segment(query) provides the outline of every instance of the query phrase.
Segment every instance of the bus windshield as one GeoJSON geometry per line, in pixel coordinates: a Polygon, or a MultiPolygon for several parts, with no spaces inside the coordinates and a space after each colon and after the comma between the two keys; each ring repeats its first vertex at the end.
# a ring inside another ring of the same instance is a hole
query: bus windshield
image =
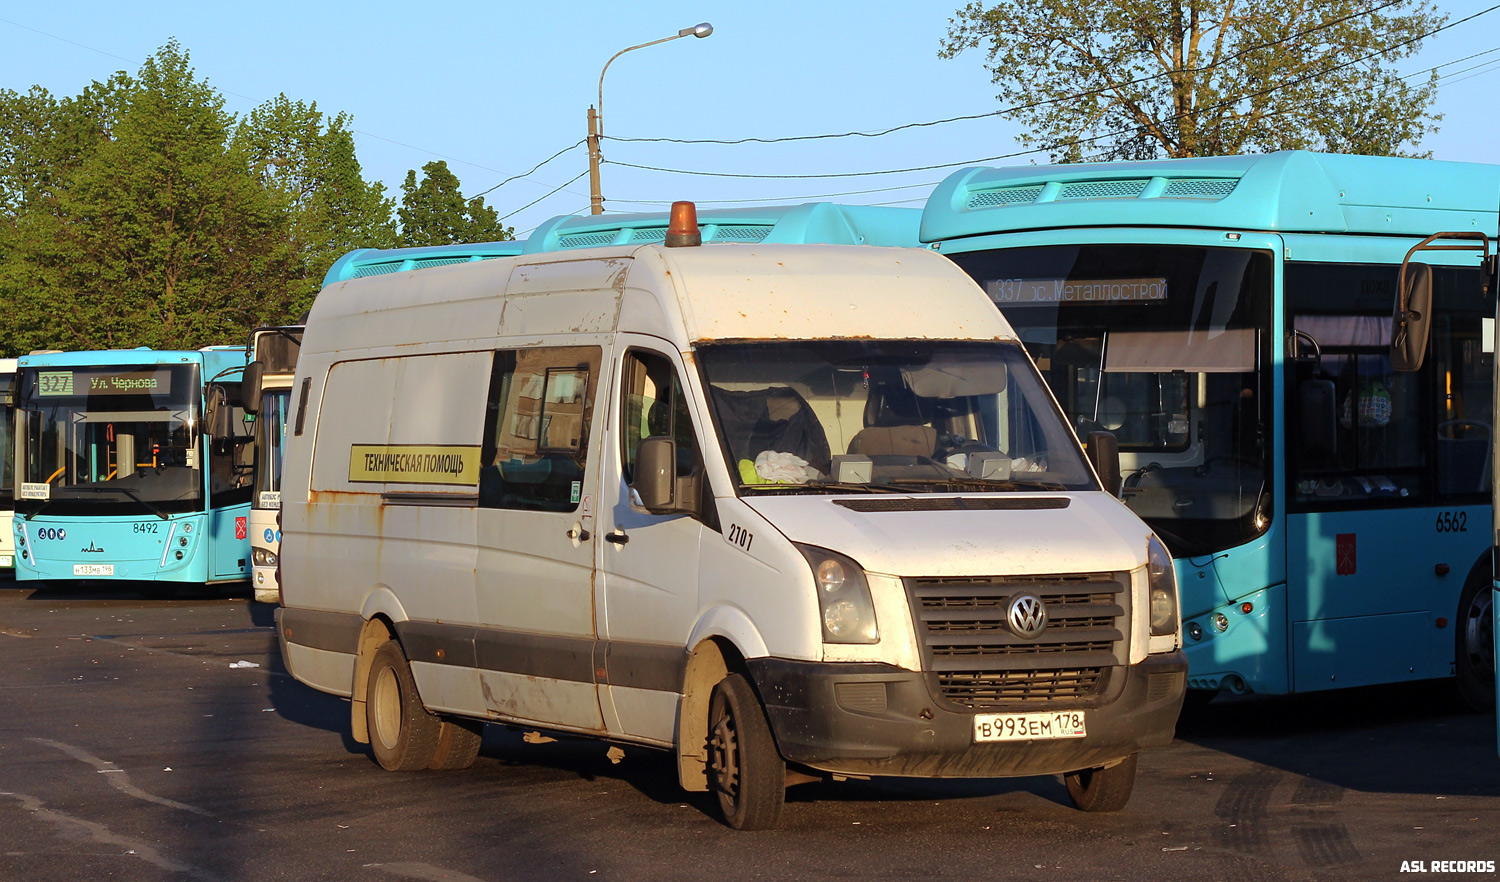
{"type": "Polygon", "coordinates": [[[286,425],[286,413],[291,389],[264,389],[261,400],[261,410],[257,420],[258,461],[256,475],[255,498],[259,506],[262,493],[279,493],[281,484],[283,449],[286,425]]]}
{"type": "Polygon", "coordinates": [[[1020,345],[1003,342],[836,340],[699,345],[697,352],[710,395],[722,446],[743,494],[788,493],[951,493],[1096,489],[1094,478],[1020,345]]]}
{"type": "Polygon", "coordinates": [[[22,369],[17,411],[23,440],[18,510],[24,514],[36,514],[45,507],[49,514],[169,514],[202,510],[204,499],[199,427],[199,377],[196,365],[132,365],[128,366],[44,367],[22,369]]]}
{"type": "Polygon", "coordinates": [[[1120,442],[1124,502],[1158,532],[1177,556],[1206,554],[1241,544],[1268,529],[1270,516],[1270,377],[1266,366],[1272,283],[1272,254],[1248,249],[1112,244],[1032,247],[952,254],[951,258],[979,282],[1020,335],[1081,438],[1096,430],[1112,431],[1120,442]]]}

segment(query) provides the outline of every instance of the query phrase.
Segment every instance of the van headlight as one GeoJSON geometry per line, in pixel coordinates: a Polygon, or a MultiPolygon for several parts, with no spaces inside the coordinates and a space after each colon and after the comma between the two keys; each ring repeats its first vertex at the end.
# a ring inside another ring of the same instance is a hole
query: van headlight
{"type": "Polygon", "coordinates": [[[1175,572],[1171,557],[1164,544],[1153,534],[1148,541],[1147,567],[1150,611],[1150,632],[1153,637],[1175,634],[1178,624],[1178,599],[1175,572]]]}
{"type": "Polygon", "coordinates": [[[880,638],[869,588],[862,568],[849,558],[822,548],[798,544],[797,548],[806,558],[811,568],[817,592],[821,616],[823,642],[836,644],[877,644],[880,638]]]}

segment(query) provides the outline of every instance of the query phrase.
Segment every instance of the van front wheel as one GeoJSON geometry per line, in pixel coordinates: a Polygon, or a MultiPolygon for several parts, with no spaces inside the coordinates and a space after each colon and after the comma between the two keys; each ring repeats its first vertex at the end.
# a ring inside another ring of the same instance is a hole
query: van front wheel
{"type": "Polygon", "coordinates": [[[427,711],[421,702],[413,676],[399,644],[389,639],[376,650],[369,671],[366,696],[366,714],[370,741],[376,761],[385,769],[393,771],[410,771],[427,768],[433,761],[439,745],[441,719],[427,711]]]}
{"type": "Polygon", "coordinates": [[[1075,807],[1085,812],[1111,812],[1121,810],[1130,799],[1136,774],[1138,755],[1132,754],[1119,764],[1106,768],[1085,769],[1064,774],[1066,788],[1075,807]]]}
{"type": "Polygon", "coordinates": [[[726,823],[734,829],[745,830],[771,829],[777,825],[785,794],[786,769],[776,747],[765,716],[753,689],[741,674],[729,674],[715,688],[711,697],[709,713],[709,744],[710,778],[726,823]]]}

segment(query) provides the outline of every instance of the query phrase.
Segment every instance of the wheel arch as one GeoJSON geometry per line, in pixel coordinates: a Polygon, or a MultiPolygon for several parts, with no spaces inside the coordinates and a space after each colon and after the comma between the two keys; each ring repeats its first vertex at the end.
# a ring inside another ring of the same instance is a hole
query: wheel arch
{"type": "Polygon", "coordinates": [[[377,613],[365,621],[360,633],[356,651],[351,692],[350,722],[352,736],[357,743],[369,743],[368,721],[366,714],[366,695],[370,668],[375,651],[387,641],[398,639],[394,622],[383,613],[377,613]]]}

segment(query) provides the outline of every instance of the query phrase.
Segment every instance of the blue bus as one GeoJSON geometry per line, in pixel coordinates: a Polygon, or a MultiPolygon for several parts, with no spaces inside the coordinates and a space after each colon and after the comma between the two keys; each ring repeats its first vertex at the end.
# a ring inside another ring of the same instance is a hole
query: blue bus
{"type": "Polygon", "coordinates": [[[1179,579],[1191,694],[1202,700],[1222,691],[1279,694],[1454,676],[1466,702],[1481,707],[1495,702],[1493,639],[1475,624],[1488,619],[1491,582],[1495,291],[1485,285],[1483,259],[1500,217],[1500,166],[1284,151],[1266,155],[1144,162],[960,170],[938,185],[923,211],[920,238],[961,266],[982,285],[1017,330],[1081,437],[1099,429],[1115,434],[1120,452],[1123,502],[1151,525],[1173,552],[1179,579]],[[1420,278],[1431,298],[1430,344],[1417,365],[1393,361],[1399,282],[1420,278]]]}
{"type": "Polygon", "coordinates": [[[144,593],[168,595],[181,585],[244,582],[249,572],[248,516],[253,480],[253,443],[238,402],[247,353],[243,347],[211,347],[194,351],[127,350],[41,353],[20,358],[15,386],[17,495],[14,528],[19,579],[135,583],[144,593]]]}

